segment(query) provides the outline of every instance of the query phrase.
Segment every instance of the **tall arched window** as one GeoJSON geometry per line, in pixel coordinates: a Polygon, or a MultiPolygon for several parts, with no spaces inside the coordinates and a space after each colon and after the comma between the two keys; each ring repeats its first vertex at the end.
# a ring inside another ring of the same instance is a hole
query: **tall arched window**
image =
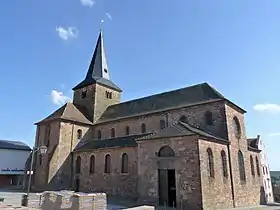
{"type": "Polygon", "coordinates": [[[266,174],[268,174],[268,169],[269,168],[265,167],[266,171],[266,174]]]}
{"type": "Polygon", "coordinates": [[[175,152],[174,151],[171,147],[167,146],[162,146],[164,147],[161,147],[158,153],[158,156],[161,157],[171,157],[175,156],[175,152]]]}
{"type": "Polygon", "coordinates": [[[240,180],[245,182],[246,180],[245,170],[244,161],[243,155],[241,151],[239,151],[238,154],[238,162],[239,166],[240,180]]]}
{"type": "Polygon", "coordinates": [[[81,139],[82,137],[82,131],[83,130],[79,129],[77,131],[77,139],[81,139]]]}
{"type": "Polygon", "coordinates": [[[121,173],[128,173],[128,156],[125,152],[122,156],[122,162],[121,169],[121,173]]]}
{"type": "Polygon", "coordinates": [[[81,171],[81,158],[79,155],[76,160],[76,173],[80,173],[81,171]]]}
{"type": "Polygon", "coordinates": [[[164,129],[166,127],[166,123],[165,120],[160,120],[160,129],[164,129]]]}
{"type": "Polygon", "coordinates": [[[111,128],[111,137],[114,138],[115,136],[115,128],[111,128]]]}
{"type": "Polygon", "coordinates": [[[265,167],[263,167],[263,173],[265,176],[265,167]]]}
{"type": "Polygon", "coordinates": [[[206,111],[204,115],[205,119],[207,125],[213,125],[213,119],[212,112],[208,111],[206,111]]]}
{"type": "Polygon", "coordinates": [[[256,163],[257,175],[260,176],[260,171],[258,158],[256,157],[255,156],[256,163]]]}
{"type": "Polygon", "coordinates": [[[125,130],[125,134],[128,135],[130,134],[130,127],[128,126],[126,126],[125,130]]]}
{"type": "Polygon", "coordinates": [[[44,142],[45,146],[47,146],[48,148],[50,141],[51,126],[50,125],[46,125],[45,130],[45,137],[44,142]]]}
{"type": "Polygon", "coordinates": [[[233,119],[233,123],[234,133],[236,138],[239,139],[241,138],[241,128],[238,118],[235,116],[233,119]]]}
{"type": "Polygon", "coordinates": [[[94,173],[95,169],[95,157],[93,154],[90,158],[90,171],[89,169],[90,174],[94,173]]]}
{"type": "Polygon", "coordinates": [[[109,154],[108,153],[105,157],[105,165],[104,172],[106,173],[110,173],[111,171],[111,158],[109,154]]]}
{"type": "Polygon", "coordinates": [[[39,165],[42,165],[42,154],[39,154],[39,165]]]}
{"type": "Polygon", "coordinates": [[[213,153],[211,149],[212,148],[208,148],[207,150],[208,158],[208,162],[209,176],[213,178],[215,177],[214,170],[214,160],[213,153]]]}
{"type": "Polygon", "coordinates": [[[250,160],[251,172],[252,176],[255,176],[255,172],[254,163],[252,155],[250,155],[250,160]]]}
{"type": "Polygon", "coordinates": [[[223,175],[226,179],[228,176],[228,172],[227,163],[227,159],[226,154],[224,150],[222,150],[221,153],[222,167],[223,171],[223,175]]]}
{"type": "Polygon", "coordinates": [[[97,133],[97,138],[100,139],[101,139],[102,136],[101,131],[102,130],[98,130],[97,133]]]}
{"type": "Polygon", "coordinates": [[[142,123],[141,126],[141,133],[146,133],[146,124],[142,123]]]}

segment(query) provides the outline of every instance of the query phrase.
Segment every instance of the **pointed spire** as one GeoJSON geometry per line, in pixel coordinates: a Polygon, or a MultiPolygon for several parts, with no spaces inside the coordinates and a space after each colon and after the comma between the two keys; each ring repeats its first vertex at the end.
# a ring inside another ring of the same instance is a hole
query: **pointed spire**
{"type": "Polygon", "coordinates": [[[110,76],[108,68],[108,65],[105,52],[103,37],[103,33],[102,24],[101,26],[99,36],[97,41],[92,59],[89,67],[87,73],[86,78],[79,84],[75,87],[74,86],[73,90],[81,88],[91,84],[98,83],[108,86],[119,91],[121,91],[121,89],[112,82],[110,80],[110,76]]]}

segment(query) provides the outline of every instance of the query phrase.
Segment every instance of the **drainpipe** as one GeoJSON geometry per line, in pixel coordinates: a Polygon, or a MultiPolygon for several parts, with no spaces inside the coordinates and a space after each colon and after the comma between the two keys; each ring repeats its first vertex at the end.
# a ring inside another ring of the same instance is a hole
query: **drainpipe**
{"type": "Polygon", "coordinates": [[[165,116],[166,118],[166,127],[170,126],[169,125],[169,121],[168,114],[168,111],[165,116]]]}
{"type": "Polygon", "coordinates": [[[70,152],[70,157],[71,161],[69,162],[71,162],[70,173],[70,188],[72,188],[73,182],[73,155],[72,151],[73,147],[73,143],[74,129],[74,124],[72,124],[72,130],[71,137],[70,152]]]}
{"type": "Polygon", "coordinates": [[[236,208],[235,201],[234,187],[233,180],[232,167],[231,162],[231,158],[230,147],[228,143],[227,147],[228,151],[229,166],[230,176],[231,184],[232,192],[233,208],[236,208]]]}

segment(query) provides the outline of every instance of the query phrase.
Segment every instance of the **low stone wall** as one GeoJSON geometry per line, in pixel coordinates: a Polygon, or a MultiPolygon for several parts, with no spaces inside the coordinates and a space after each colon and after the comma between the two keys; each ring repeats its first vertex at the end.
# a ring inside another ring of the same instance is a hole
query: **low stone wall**
{"type": "Polygon", "coordinates": [[[75,193],[72,191],[46,191],[46,192],[34,194],[31,194],[29,198],[28,207],[33,208],[35,208],[45,210],[86,210],[90,209],[95,210],[106,210],[107,208],[107,197],[105,193],[94,193],[90,194],[82,193],[75,193]]]}

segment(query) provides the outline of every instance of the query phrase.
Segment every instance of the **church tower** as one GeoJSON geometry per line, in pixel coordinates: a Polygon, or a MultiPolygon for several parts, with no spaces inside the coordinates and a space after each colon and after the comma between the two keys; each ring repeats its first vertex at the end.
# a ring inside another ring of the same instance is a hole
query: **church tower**
{"type": "Polygon", "coordinates": [[[85,109],[84,113],[88,118],[88,119],[94,123],[99,119],[108,106],[115,104],[120,103],[120,97],[122,90],[115,84],[110,80],[110,75],[107,62],[104,46],[103,39],[103,34],[102,30],[101,30],[98,38],[92,59],[86,75],[85,79],[73,88],[74,93],[73,102],[76,105],[81,107],[81,110],[85,109]]]}

